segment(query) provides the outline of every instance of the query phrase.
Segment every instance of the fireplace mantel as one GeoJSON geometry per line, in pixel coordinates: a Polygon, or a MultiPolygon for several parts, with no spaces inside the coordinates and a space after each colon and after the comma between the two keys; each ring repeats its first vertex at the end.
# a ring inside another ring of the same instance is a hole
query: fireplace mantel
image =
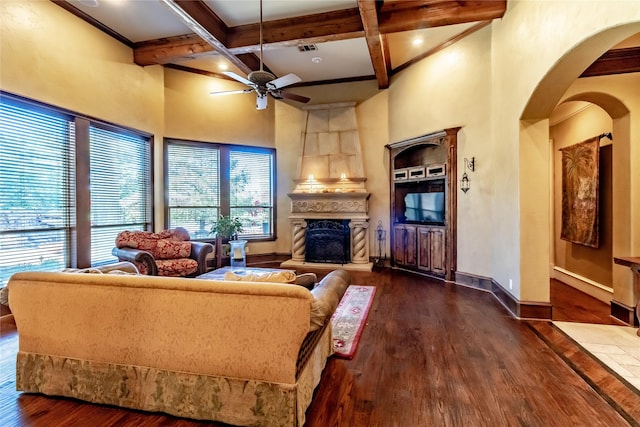
{"type": "Polygon", "coordinates": [[[287,195],[291,198],[292,204],[290,219],[338,219],[342,218],[353,219],[368,219],[368,200],[371,194],[367,192],[331,192],[327,193],[290,193],[287,195]]]}

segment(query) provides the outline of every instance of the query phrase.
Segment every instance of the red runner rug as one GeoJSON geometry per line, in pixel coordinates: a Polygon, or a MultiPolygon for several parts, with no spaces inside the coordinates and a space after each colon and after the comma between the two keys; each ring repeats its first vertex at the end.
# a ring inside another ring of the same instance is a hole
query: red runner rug
{"type": "Polygon", "coordinates": [[[351,285],[347,289],[336,310],[331,319],[333,332],[333,339],[335,355],[342,358],[352,359],[356,351],[365,323],[372,302],[376,291],[376,286],[361,286],[351,285]]]}

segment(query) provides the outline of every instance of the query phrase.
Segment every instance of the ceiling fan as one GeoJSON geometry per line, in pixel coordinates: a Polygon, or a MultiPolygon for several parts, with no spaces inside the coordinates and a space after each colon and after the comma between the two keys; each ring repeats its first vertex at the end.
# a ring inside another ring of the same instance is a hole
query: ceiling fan
{"type": "Polygon", "coordinates": [[[271,95],[274,99],[281,99],[285,98],[299,102],[306,103],[310,101],[310,98],[283,91],[281,88],[295,83],[301,81],[301,78],[292,73],[283,76],[278,78],[270,72],[263,70],[263,27],[262,0],[260,0],[260,70],[254,71],[248,74],[246,78],[235,73],[227,71],[222,73],[225,75],[250,87],[246,89],[216,92],[211,92],[210,95],[223,95],[239,93],[247,93],[256,92],[257,96],[256,107],[259,110],[267,109],[268,99],[267,95],[271,95]]]}

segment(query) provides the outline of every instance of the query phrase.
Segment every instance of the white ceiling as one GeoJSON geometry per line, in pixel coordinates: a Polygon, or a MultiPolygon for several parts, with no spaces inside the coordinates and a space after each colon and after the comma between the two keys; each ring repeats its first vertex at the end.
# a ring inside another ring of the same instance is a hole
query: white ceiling
{"type": "MultiPolygon", "coordinates": [[[[289,18],[297,16],[320,13],[357,7],[357,0],[352,0],[264,0],[263,5],[263,20],[266,21],[278,19],[289,18]]],[[[259,0],[205,0],[205,3],[224,21],[227,26],[234,26],[252,23],[259,22],[259,13],[260,9],[259,0]]]]}
{"type": "Polygon", "coordinates": [[[158,0],[66,0],[72,5],[113,30],[132,42],[138,42],[166,37],[177,36],[193,32],[177,18],[172,11],[158,0]],[[95,7],[89,6],[96,3],[95,7]]]}

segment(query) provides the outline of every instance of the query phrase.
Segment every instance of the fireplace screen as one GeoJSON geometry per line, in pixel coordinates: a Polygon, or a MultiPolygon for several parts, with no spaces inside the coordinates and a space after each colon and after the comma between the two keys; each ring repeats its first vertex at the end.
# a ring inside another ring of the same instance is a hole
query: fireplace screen
{"type": "Polygon", "coordinates": [[[331,263],[344,264],[350,262],[350,231],[349,224],[350,220],[306,220],[307,224],[307,229],[305,239],[305,262],[331,263]]]}

